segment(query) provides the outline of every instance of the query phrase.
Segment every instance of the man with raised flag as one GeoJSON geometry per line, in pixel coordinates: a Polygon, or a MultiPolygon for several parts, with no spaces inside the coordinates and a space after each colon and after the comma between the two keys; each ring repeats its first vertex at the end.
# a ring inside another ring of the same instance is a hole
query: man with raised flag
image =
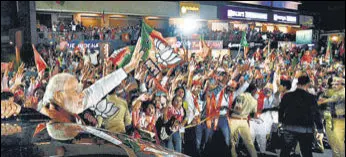
{"type": "Polygon", "coordinates": [[[151,50],[153,44],[158,52],[155,56],[157,60],[157,62],[165,68],[166,67],[171,68],[178,64],[181,60],[181,59],[177,53],[177,49],[173,49],[168,43],[165,38],[164,39],[162,35],[160,32],[156,31],[144,22],[142,22],[142,26],[141,33],[142,40],[141,42],[142,50],[144,51],[143,60],[146,60],[149,55],[149,51],[151,50]]]}
{"type": "MultiPolygon", "coordinates": [[[[141,39],[139,39],[135,50],[130,62],[125,66],[113,72],[99,80],[89,87],[83,90],[81,84],[79,84],[77,78],[70,74],[64,73],[58,74],[51,78],[48,84],[42,101],[40,101],[36,110],[49,117],[55,122],[72,122],[81,123],[81,118],[77,115],[88,109],[93,109],[100,112],[101,115],[107,115],[109,113],[113,112],[114,108],[110,107],[107,107],[108,103],[99,103],[107,94],[121,83],[135,67],[137,67],[141,57],[143,53],[140,52],[140,44],[141,39]]],[[[52,128],[48,128],[48,132],[56,132],[53,130],[49,130],[52,128]]]]}

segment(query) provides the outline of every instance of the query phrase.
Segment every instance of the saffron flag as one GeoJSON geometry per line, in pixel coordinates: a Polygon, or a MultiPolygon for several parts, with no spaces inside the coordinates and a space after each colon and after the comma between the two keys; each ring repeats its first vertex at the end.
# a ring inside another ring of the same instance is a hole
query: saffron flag
{"type": "Polygon", "coordinates": [[[142,23],[141,36],[142,39],[141,44],[142,49],[144,52],[142,59],[145,60],[149,57],[149,52],[153,47],[152,48],[153,44],[155,47],[154,47],[158,52],[155,56],[157,60],[157,62],[165,67],[171,67],[177,65],[181,60],[180,56],[177,53],[177,49],[174,49],[169,45],[167,40],[163,37],[161,33],[153,29],[147,24],[143,21],[142,23]]]}
{"type": "Polygon", "coordinates": [[[122,63],[124,64],[129,62],[135,47],[133,46],[127,46],[125,47],[114,51],[109,58],[109,60],[111,60],[114,66],[115,65],[120,65],[122,63]],[[124,60],[125,59],[127,60],[124,60]]]}
{"type": "Polygon", "coordinates": [[[140,46],[142,39],[141,41],[141,37],[139,37],[136,45],[134,48],[129,47],[130,51],[130,53],[126,54],[123,58],[123,59],[120,58],[121,61],[122,59],[121,63],[119,65],[120,68],[123,67],[129,63],[132,57],[134,51],[140,51],[140,46]],[[131,51],[132,48],[132,53],[131,51]]]}
{"type": "Polygon", "coordinates": [[[34,58],[35,62],[38,72],[39,73],[43,71],[47,68],[47,65],[41,56],[36,49],[33,43],[32,45],[34,53],[34,58]]]}

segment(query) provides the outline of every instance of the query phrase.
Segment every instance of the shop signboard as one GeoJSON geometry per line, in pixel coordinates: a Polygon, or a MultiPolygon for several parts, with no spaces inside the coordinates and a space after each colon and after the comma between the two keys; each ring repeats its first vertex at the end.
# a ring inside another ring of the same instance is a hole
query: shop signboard
{"type": "Polygon", "coordinates": [[[301,30],[296,32],[296,44],[311,44],[312,42],[312,37],[313,33],[312,29],[308,30],[301,30]]]}
{"type": "Polygon", "coordinates": [[[273,22],[282,23],[293,24],[297,24],[297,15],[286,14],[280,13],[273,13],[273,22]]]}
{"type": "Polygon", "coordinates": [[[280,8],[285,9],[298,10],[298,5],[302,3],[298,2],[292,1],[272,1],[272,6],[270,7],[280,8]]]}
{"type": "Polygon", "coordinates": [[[180,16],[183,17],[195,17],[199,18],[200,16],[200,5],[199,3],[187,2],[180,2],[180,16]]]}
{"type": "Polygon", "coordinates": [[[264,10],[252,8],[245,8],[230,6],[221,6],[223,7],[219,7],[219,18],[223,20],[233,19],[238,20],[245,20],[262,21],[268,21],[268,13],[264,10]]]}

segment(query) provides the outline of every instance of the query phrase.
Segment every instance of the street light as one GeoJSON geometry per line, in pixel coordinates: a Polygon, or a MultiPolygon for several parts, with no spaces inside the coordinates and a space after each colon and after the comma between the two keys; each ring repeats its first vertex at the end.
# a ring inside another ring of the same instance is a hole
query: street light
{"type": "Polygon", "coordinates": [[[338,36],[333,36],[332,39],[334,42],[338,41],[338,36]]]}

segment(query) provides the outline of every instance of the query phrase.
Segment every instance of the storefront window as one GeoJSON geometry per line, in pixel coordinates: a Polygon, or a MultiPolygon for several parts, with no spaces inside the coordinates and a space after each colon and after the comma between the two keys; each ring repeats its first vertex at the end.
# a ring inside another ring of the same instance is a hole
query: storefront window
{"type": "Polygon", "coordinates": [[[247,30],[248,26],[248,24],[234,24],[234,28],[241,30],[247,30]]]}
{"type": "Polygon", "coordinates": [[[228,31],[228,23],[212,23],[212,31],[225,31],[223,30],[228,31]]]}

